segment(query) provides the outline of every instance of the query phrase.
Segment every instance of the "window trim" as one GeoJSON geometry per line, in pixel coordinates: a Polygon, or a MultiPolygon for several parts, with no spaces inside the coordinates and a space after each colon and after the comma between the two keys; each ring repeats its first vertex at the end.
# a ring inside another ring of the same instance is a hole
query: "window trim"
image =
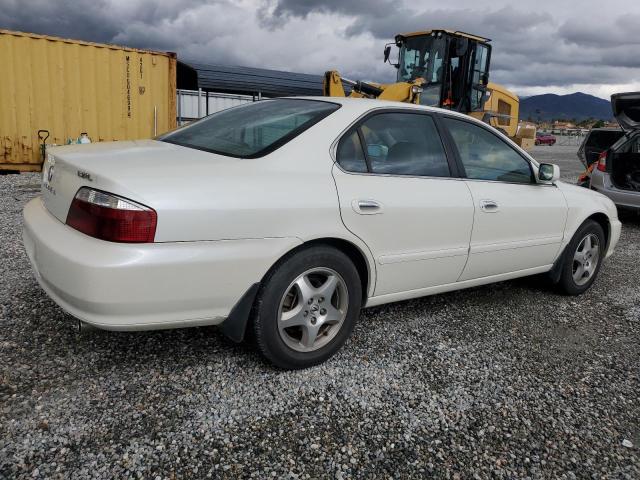
{"type": "MultiPolygon", "coordinates": [[[[342,107],[341,103],[329,101],[303,98],[283,97],[280,98],[272,98],[259,101],[262,102],[278,102],[282,100],[289,100],[319,103],[325,103],[337,106],[334,110],[319,116],[312,121],[301,125],[265,148],[250,155],[239,155],[208,148],[186,144],[168,139],[165,137],[178,130],[173,130],[155,138],[156,140],[171,144],[215,154],[231,158],[248,159],[263,158],[288,143],[329,116],[337,111],[342,107]]],[[[191,125],[208,118],[230,108],[211,114],[188,125],[191,125]]],[[[242,107],[241,105],[232,108],[242,107]]],[[[251,102],[254,104],[259,102],[251,102]]]]}
{"type": "Polygon", "coordinates": [[[495,183],[521,185],[540,185],[534,168],[532,162],[511,145],[495,130],[492,126],[472,121],[456,116],[438,113],[441,118],[446,135],[445,136],[450,145],[461,173],[461,178],[468,181],[490,182],[495,183]],[[529,167],[531,181],[528,183],[499,180],[479,179],[469,178],[467,174],[455,141],[447,125],[445,124],[444,119],[451,119],[470,124],[485,130],[496,138],[506,146],[516,153],[526,162],[529,167]]]}
{"type": "MultiPolygon", "coordinates": [[[[364,135],[360,126],[356,126],[353,130],[356,134],[359,140],[360,148],[364,158],[367,171],[366,173],[372,173],[371,161],[370,160],[367,149],[364,148],[365,142],[364,135]]],[[[345,137],[346,138],[353,134],[352,132],[349,136],[345,137]]],[[[337,150],[336,152],[336,158],[337,156],[337,150]]],[[[358,173],[363,173],[362,171],[358,173]]]]}
{"type": "Polygon", "coordinates": [[[351,123],[337,138],[332,144],[330,149],[334,163],[341,171],[347,174],[358,175],[370,175],[403,178],[455,179],[459,179],[462,177],[452,151],[449,146],[443,135],[444,130],[444,126],[439,124],[438,113],[430,110],[425,110],[409,108],[393,108],[381,107],[366,112],[351,123]],[[438,132],[448,166],[450,171],[448,176],[407,175],[392,173],[379,173],[371,171],[370,161],[368,155],[368,153],[364,147],[365,143],[361,129],[362,124],[374,116],[389,113],[396,113],[422,115],[430,117],[433,121],[438,132]],[[340,144],[344,139],[349,137],[355,130],[358,134],[368,172],[355,172],[344,169],[338,160],[337,153],[340,144]]]}

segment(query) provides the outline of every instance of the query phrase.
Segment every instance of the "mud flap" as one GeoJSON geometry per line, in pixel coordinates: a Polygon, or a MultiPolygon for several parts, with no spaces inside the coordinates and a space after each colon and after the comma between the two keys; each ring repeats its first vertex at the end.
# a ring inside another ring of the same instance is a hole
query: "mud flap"
{"type": "Polygon", "coordinates": [[[224,335],[236,343],[242,342],[244,338],[252,307],[258,291],[260,283],[254,283],[243,295],[237,303],[235,304],[226,320],[222,324],[221,329],[224,335]]]}
{"type": "Polygon", "coordinates": [[[563,264],[565,259],[565,255],[568,247],[565,247],[562,252],[556,260],[551,270],[547,274],[548,277],[553,284],[557,284],[560,280],[561,274],[562,274],[563,264]]]}

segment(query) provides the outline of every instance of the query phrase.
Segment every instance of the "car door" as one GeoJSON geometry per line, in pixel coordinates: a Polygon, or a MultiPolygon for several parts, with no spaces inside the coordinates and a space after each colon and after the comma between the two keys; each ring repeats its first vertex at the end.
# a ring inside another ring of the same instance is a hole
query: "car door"
{"type": "Polygon", "coordinates": [[[376,111],[360,121],[343,136],[336,148],[336,163],[333,168],[343,222],[347,228],[366,243],[376,260],[377,278],[374,295],[384,295],[456,282],[467,260],[473,217],[473,205],[469,190],[462,179],[456,177],[456,165],[452,158],[450,163],[433,116],[406,109],[395,111],[376,111]]]}
{"type": "Polygon", "coordinates": [[[473,230],[470,245],[469,259],[460,279],[461,281],[526,270],[551,265],[558,254],[563,237],[568,210],[565,198],[555,185],[537,183],[532,166],[528,160],[504,140],[501,135],[491,129],[463,119],[444,116],[443,120],[457,155],[459,165],[472,196],[475,208],[473,230]]]}

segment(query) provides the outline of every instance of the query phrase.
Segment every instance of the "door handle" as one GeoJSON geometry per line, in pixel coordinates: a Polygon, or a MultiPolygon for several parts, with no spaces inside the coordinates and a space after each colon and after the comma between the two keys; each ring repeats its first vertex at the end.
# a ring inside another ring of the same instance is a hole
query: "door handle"
{"type": "Polygon", "coordinates": [[[498,211],[499,209],[498,203],[492,200],[481,200],[480,203],[480,207],[482,211],[489,213],[493,213],[498,211]]]}
{"type": "Polygon", "coordinates": [[[377,214],[382,213],[382,205],[378,202],[374,200],[354,200],[352,203],[352,207],[355,212],[361,214],[377,214]]]}

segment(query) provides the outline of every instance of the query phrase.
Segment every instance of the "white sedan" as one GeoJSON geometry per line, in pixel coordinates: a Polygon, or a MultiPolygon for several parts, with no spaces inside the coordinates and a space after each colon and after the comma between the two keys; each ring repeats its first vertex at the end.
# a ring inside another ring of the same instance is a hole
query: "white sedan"
{"type": "Polygon", "coordinates": [[[69,146],[52,149],[44,166],[42,194],[24,208],[24,244],[39,283],[57,304],[84,323],[107,330],[136,330],[219,324],[228,336],[239,342],[251,328],[263,355],[282,368],[301,368],[322,362],[338,350],[350,334],[361,308],[546,272],[564,293],[581,294],[593,284],[603,260],[612,253],[622,230],[614,204],[603,195],[558,181],[558,166],[539,163],[497,131],[472,118],[449,111],[413,105],[360,99],[293,98],[262,101],[223,111],[153,140],[69,146]]]}

